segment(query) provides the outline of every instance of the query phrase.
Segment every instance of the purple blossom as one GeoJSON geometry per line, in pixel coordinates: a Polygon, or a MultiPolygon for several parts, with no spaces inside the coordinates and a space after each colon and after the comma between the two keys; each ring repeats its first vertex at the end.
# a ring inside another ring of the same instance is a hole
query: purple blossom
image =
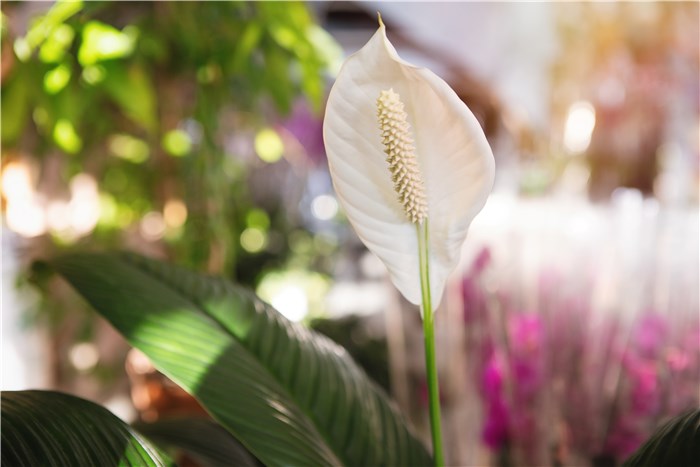
{"type": "Polygon", "coordinates": [[[629,397],[630,401],[630,407],[636,416],[649,414],[650,415],[657,413],[660,408],[661,402],[661,398],[659,377],[655,362],[643,359],[633,357],[626,360],[626,371],[631,385],[629,397]]]}
{"type": "Polygon", "coordinates": [[[485,421],[482,432],[482,437],[485,445],[494,450],[497,450],[505,446],[509,438],[509,410],[504,400],[500,398],[494,398],[487,404],[485,421]]]}
{"type": "Polygon", "coordinates": [[[543,375],[543,348],[544,326],[541,316],[532,314],[526,315],[516,315],[512,317],[510,329],[510,339],[512,358],[512,367],[517,401],[528,401],[536,394],[542,383],[543,375]]]}
{"type": "Polygon", "coordinates": [[[294,136],[303,148],[306,155],[314,165],[318,164],[325,160],[325,147],[323,141],[322,131],[323,123],[321,117],[313,114],[306,103],[302,101],[297,101],[294,105],[290,116],[281,124],[290,134],[294,136]]]}
{"type": "Polygon", "coordinates": [[[611,429],[603,449],[603,453],[610,454],[619,459],[624,459],[634,452],[645,440],[645,435],[640,433],[639,429],[632,425],[628,420],[622,419],[618,419],[611,429]]]}
{"type": "Polygon", "coordinates": [[[529,465],[547,461],[537,457],[548,450],[540,445],[547,440],[554,443],[558,451],[590,459],[605,455],[617,461],[625,458],[642,443],[660,420],[697,403],[697,385],[700,378],[700,331],[697,326],[682,326],[655,312],[644,312],[627,330],[617,313],[598,315],[593,313],[590,298],[583,289],[568,289],[554,271],[541,276],[537,311],[524,313],[516,306],[522,301],[502,289],[489,296],[481,283],[482,274],[489,268],[490,255],[483,250],[461,282],[465,319],[483,406],[482,442],[492,450],[514,449],[519,461],[529,465]]]}
{"type": "Polygon", "coordinates": [[[486,445],[492,449],[496,450],[502,447],[507,443],[509,436],[509,409],[503,393],[504,373],[504,366],[502,360],[495,352],[491,352],[491,355],[486,364],[483,371],[482,382],[482,388],[485,399],[486,411],[482,432],[482,437],[486,445]]]}

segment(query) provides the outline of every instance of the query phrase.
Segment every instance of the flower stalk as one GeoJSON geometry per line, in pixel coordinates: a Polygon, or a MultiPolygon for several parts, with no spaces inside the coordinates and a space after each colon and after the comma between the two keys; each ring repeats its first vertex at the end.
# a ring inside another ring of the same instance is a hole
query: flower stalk
{"type": "Polygon", "coordinates": [[[420,275],[422,302],[421,308],[423,320],[424,342],[425,357],[429,402],[429,406],[433,455],[435,466],[444,466],[442,443],[439,388],[435,352],[434,323],[434,314],[431,300],[429,272],[429,237],[428,224],[427,220],[420,224],[416,224],[416,231],[418,236],[420,275]]]}

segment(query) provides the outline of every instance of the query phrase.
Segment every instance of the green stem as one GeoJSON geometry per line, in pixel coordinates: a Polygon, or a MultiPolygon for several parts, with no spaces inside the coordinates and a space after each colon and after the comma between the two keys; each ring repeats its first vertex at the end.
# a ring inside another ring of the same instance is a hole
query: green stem
{"type": "Polygon", "coordinates": [[[429,273],[429,242],[428,223],[426,219],[421,223],[416,225],[417,230],[419,253],[420,280],[421,286],[423,321],[425,355],[428,389],[431,429],[434,461],[436,467],[444,466],[444,462],[442,446],[440,406],[438,380],[435,352],[434,323],[434,317],[431,299],[429,273]]]}

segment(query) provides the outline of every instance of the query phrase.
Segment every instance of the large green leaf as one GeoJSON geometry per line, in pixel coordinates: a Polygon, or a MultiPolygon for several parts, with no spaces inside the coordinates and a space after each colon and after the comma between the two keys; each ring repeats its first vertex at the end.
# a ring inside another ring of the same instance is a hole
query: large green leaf
{"type": "Polygon", "coordinates": [[[252,294],[223,279],[206,277],[160,262],[129,254],[74,254],[57,259],[51,263],[72,285],[136,347],[148,355],[159,369],[196,397],[222,425],[228,429],[259,459],[268,465],[428,465],[432,460],[424,447],[411,433],[386,396],[349,357],[346,351],[329,340],[287,320],[252,294]]]}
{"type": "Polygon", "coordinates": [[[1,430],[2,446],[2,466],[115,466],[119,465],[142,466],[152,466],[171,465],[171,461],[147,442],[126,424],[106,409],[89,401],[62,393],[47,391],[3,391],[2,396],[1,430]]]}
{"type": "Polygon", "coordinates": [[[175,449],[185,453],[203,467],[226,467],[230,466],[243,467],[256,467],[260,465],[246,449],[223,427],[210,419],[189,417],[163,419],[153,422],[142,422],[132,425],[136,430],[158,445],[170,449],[175,449]]]}

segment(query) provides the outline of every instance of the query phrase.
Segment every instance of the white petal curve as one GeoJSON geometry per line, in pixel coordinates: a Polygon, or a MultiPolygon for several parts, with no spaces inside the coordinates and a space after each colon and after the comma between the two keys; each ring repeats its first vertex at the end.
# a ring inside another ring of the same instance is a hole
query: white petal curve
{"type": "Polygon", "coordinates": [[[411,65],[400,58],[387,38],[384,26],[379,29],[364,47],[345,61],[329,95],[323,130],[330,171],[336,192],[350,222],[362,241],[387,267],[391,280],[409,302],[421,304],[417,236],[415,225],[408,220],[395,192],[383,149],[376,113],[376,100],[382,90],[393,88],[404,103],[415,142],[416,154],[427,193],[430,246],[430,271],[431,293],[434,309],[439,305],[448,276],[458,263],[461,249],[470,223],[483,206],[492,187],[494,175],[494,158],[479,123],[467,107],[444,81],[429,70],[411,65]]]}

